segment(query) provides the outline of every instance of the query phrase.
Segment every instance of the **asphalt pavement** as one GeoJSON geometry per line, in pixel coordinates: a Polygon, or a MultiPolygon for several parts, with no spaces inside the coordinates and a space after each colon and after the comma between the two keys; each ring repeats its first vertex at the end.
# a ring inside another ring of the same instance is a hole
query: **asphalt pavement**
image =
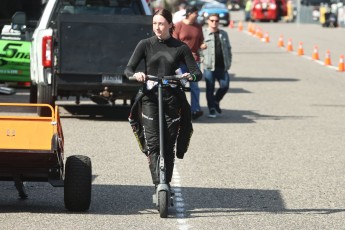
{"type": "MultiPolygon", "coordinates": [[[[86,213],[71,213],[65,210],[63,203],[63,188],[55,188],[45,183],[26,183],[29,199],[23,201],[18,198],[12,182],[0,182],[0,229],[199,229],[344,229],[345,209],[345,158],[344,152],[345,134],[345,73],[300,56],[276,46],[281,33],[295,41],[303,40],[306,51],[317,43],[321,51],[328,49],[337,56],[344,53],[344,29],[328,29],[315,25],[302,25],[279,23],[254,23],[270,34],[272,42],[266,43],[247,33],[245,23],[243,32],[235,28],[227,28],[233,49],[233,63],[231,69],[231,83],[229,92],[221,102],[222,116],[212,119],[204,116],[194,122],[194,131],[189,151],[183,160],[177,159],[172,185],[175,190],[175,206],[169,210],[169,218],[161,219],[151,200],[153,191],[147,161],[139,149],[126,118],[128,107],[108,108],[109,117],[71,115],[72,107],[65,101],[60,102],[62,110],[61,116],[65,139],[65,155],[82,154],[91,157],[93,166],[93,185],[91,209],[86,213]]],[[[0,95],[0,101],[27,101],[28,95],[24,89],[20,94],[10,96],[0,95]]],[[[201,83],[201,104],[206,115],[205,82],[201,83]]],[[[235,24],[241,19],[240,13],[235,24]]],[[[338,60],[333,59],[335,67],[338,60]]],[[[98,108],[90,106],[91,111],[98,108]]]]}

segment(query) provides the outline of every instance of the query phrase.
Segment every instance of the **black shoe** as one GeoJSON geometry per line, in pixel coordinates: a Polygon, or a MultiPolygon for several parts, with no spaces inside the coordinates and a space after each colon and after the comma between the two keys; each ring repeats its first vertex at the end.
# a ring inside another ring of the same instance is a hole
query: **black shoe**
{"type": "Polygon", "coordinates": [[[192,119],[195,120],[203,115],[203,111],[199,110],[201,111],[192,112],[192,119]]]}
{"type": "Polygon", "coordinates": [[[215,102],[215,108],[217,113],[221,114],[222,112],[222,111],[219,105],[219,102],[215,102]]]}

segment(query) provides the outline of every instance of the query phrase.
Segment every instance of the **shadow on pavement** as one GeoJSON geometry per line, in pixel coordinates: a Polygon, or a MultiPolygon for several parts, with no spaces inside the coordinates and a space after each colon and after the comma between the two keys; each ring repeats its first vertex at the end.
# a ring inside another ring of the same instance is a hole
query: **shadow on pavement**
{"type": "Polygon", "coordinates": [[[94,105],[90,104],[92,105],[60,105],[60,117],[65,118],[91,119],[94,120],[116,120],[120,121],[122,120],[127,121],[128,119],[129,114],[130,110],[130,106],[119,106],[121,105],[116,106],[106,105],[107,106],[101,105],[94,105]]]}
{"type": "MultiPolygon", "coordinates": [[[[287,209],[279,190],[251,189],[238,189],[187,187],[182,187],[181,191],[185,201],[185,213],[187,218],[194,218],[206,216],[212,213],[212,216],[223,215],[235,215],[239,213],[267,212],[279,214],[330,214],[345,211],[345,209],[329,208],[310,209],[306,207],[301,209],[287,209]]],[[[92,194],[92,202],[89,212],[79,214],[91,215],[93,214],[100,215],[126,215],[153,214],[157,215],[158,213],[152,202],[153,186],[117,185],[112,185],[94,184],[92,194]]],[[[26,185],[29,196],[28,200],[19,200],[13,184],[8,182],[6,185],[2,184],[2,188],[0,200],[0,213],[28,212],[31,213],[48,213],[71,214],[64,209],[63,197],[63,188],[54,188],[46,183],[32,183],[26,185]]],[[[173,207],[170,212],[172,217],[176,216],[176,212],[173,207]]]]}
{"type": "Polygon", "coordinates": [[[222,109],[222,114],[219,116],[215,118],[209,118],[207,117],[208,113],[208,109],[203,107],[204,115],[196,120],[193,121],[193,123],[212,123],[210,124],[217,123],[254,123],[259,120],[299,120],[309,118],[311,118],[311,116],[283,116],[275,115],[261,114],[254,111],[248,110],[232,110],[222,109]]]}
{"type": "MultiPolygon", "coordinates": [[[[230,82],[230,87],[228,91],[228,93],[232,94],[233,93],[253,93],[245,89],[241,88],[233,88],[232,89],[231,84],[230,82]]],[[[206,88],[204,87],[198,87],[200,88],[200,92],[206,92],[206,88]]],[[[189,97],[188,92],[185,94],[187,94],[187,98],[189,97]]],[[[218,88],[218,86],[216,86],[216,91],[218,88]]]]}
{"type": "Polygon", "coordinates": [[[295,78],[290,78],[272,77],[263,78],[257,77],[246,77],[242,76],[240,77],[236,77],[233,75],[231,75],[230,80],[230,84],[231,86],[231,81],[235,81],[237,82],[241,81],[248,82],[293,82],[300,81],[299,79],[295,78]]]}
{"type": "MultiPolygon", "coordinates": [[[[109,106],[87,105],[69,105],[65,106],[60,106],[60,117],[64,119],[72,118],[93,120],[112,121],[128,121],[128,118],[130,110],[129,106],[117,106],[113,107],[109,106]],[[63,112],[62,108],[67,111],[67,113],[63,112]]],[[[258,113],[254,111],[248,110],[232,110],[222,109],[222,114],[216,118],[212,119],[207,117],[207,113],[208,109],[205,107],[201,109],[205,112],[203,116],[192,122],[195,123],[254,123],[259,120],[298,120],[307,118],[311,118],[307,116],[285,116],[262,114],[258,113]]]]}

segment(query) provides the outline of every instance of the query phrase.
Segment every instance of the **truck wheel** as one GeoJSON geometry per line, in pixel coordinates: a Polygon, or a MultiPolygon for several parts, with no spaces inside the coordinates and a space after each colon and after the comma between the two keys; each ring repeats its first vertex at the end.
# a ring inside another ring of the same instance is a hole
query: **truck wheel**
{"type": "Polygon", "coordinates": [[[30,90],[30,95],[29,102],[32,103],[37,103],[37,85],[32,82],[31,81],[30,90]]]}
{"type": "MultiPolygon", "coordinates": [[[[37,103],[42,104],[48,104],[54,107],[55,107],[55,100],[53,96],[52,95],[52,86],[50,85],[44,85],[40,84],[37,88],[37,103]]],[[[37,110],[38,115],[42,117],[47,116],[51,116],[51,110],[48,108],[42,107],[38,107],[37,110]]]]}
{"type": "Polygon", "coordinates": [[[91,202],[91,192],[92,174],[92,170],[91,161],[89,157],[78,155],[74,155],[76,156],[71,156],[67,158],[65,168],[64,194],[64,200],[65,206],[68,210],[73,211],[78,211],[76,212],[84,211],[88,210],[91,202]]]}

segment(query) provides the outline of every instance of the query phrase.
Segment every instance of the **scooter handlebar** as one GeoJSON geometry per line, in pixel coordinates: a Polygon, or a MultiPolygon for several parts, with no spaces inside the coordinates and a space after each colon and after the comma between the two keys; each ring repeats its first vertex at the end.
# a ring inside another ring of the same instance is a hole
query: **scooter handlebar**
{"type": "MultiPolygon", "coordinates": [[[[147,80],[159,81],[157,80],[178,80],[187,79],[190,75],[185,76],[181,75],[177,75],[163,76],[159,77],[161,76],[147,75],[146,74],[147,80]]],[[[135,81],[137,79],[133,76],[127,78],[131,81],[135,81]]]]}

